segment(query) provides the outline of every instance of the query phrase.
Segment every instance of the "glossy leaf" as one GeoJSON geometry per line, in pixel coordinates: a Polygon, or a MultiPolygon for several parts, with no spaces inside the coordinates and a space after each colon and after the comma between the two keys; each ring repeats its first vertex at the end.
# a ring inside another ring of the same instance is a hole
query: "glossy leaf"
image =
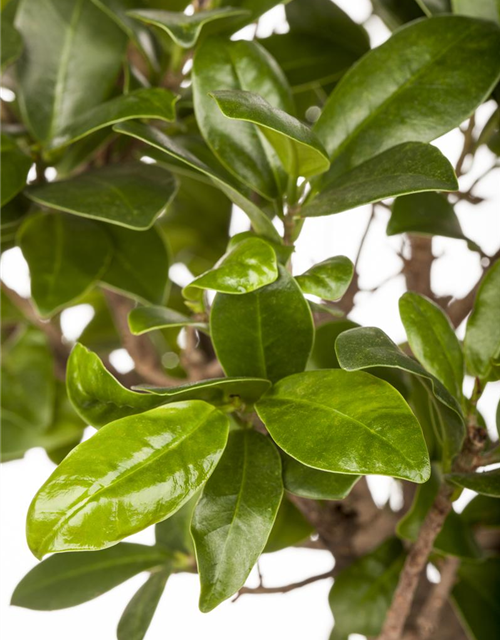
{"type": "Polygon", "coordinates": [[[158,306],[149,306],[147,307],[137,307],[130,312],[128,319],[130,331],[135,335],[140,335],[147,332],[164,328],[170,328],[190,326],[203,331],[208,331],[208,325],[192,317],[189,317],[174,310],[158,306]]]}
{"type": "Polygon", "coordinates": [[[301,463],[284,453],[282,457],[283,469],[283,479],[286,490],[295,495],[314,500],[340,500],[345,498],[349,494],[355,483],[359,480],[359,476],[345,474],[331,473],[312,468],[301,463]]]}
{"type": "Polygon", "coordinates": [[[258,238],[247,238],[237,244],[227,253],[221,259],[214,268],[199,276],[183,289],[183,294],[189,299],[195,299],[200,298],[204,289],[209,289],[228,294],[242,294],[254,291],[274,282],[278,277],[278,269],[276,255],[272,247],[265,241],[258,238]]]}
{"type": "Polygon", "coordinates": [[[73,178],[30,188],[26,193],[32,200],[44,206],[134,229],[144,230],[150,228],[158,216],[164,212],[175,193],[176,185],[175,179],[169,172],[154,166],[135,162],[108,166],[81,174],[73,178]]]}
{"type": "Polygon", "coordinates": [[[309,177],[327,171],[330,165],[327,153],[313,131],[301,122],[281,109],[272,107],[266,100],[259,95],[250,91],[232,90],[218,90],[211,93],[223,114],[228,118],[255,124],[274,148],[286,171],[292,176],[302,176],[309,177]]]}
{"type": "Polygon", "coordinates": [[[500,2],[497,0],[451,0],[454,13],[471,16],[476,18],[480,18],[500,23],[500,2]]]}
{"type": "Polygon", "coordinates": [[[347,73],[331,95],[315,127],[316,132],[331,156],[332,168],[326,182],[393,146],[410,141],[428,142],[457,126],[471,114],[489,94],[498,79],[500,72],[497,55],[500,44],[500,30],[493,24],[457,16],[438,16],[411,24],[395,33],[388,41],[365,56],[362,61],[347,73]],[[393,71],[387,75],[388,64],[393,71]],[[370,101],[365,100],[366,94],[371,96],[370,101]]]}
{"type": "Polygon", "coordinates": [[[172,515],[204,484],[213,471],[225,447],[228,433],[228,420],[222,413],[202,401],[189,401],[177,403],[118,420],[105,426],[92,437],[81,444],[62,462],[35,496],[28,513],[27,536],[30,549],[39,558],[50,552],[96,550],[112,546],[124,538],[172,515]]]}
{"type": "Polygon", "coordinates": [[[306,217],[328,215],[337,213],[363,205],[379,201],[386,198],[424,191],[453,191],[458,189],[458,183],[452,166],[439,150],[431,145],[418,142],[407,142],[391,148],[331,180],[319,194],[306,204],[300,214],[306,217]]]}
{"type": "Polygon", "coordinates": [[[15,25],[24,40],[27,49],[17,65],[19,88],[18,97],[23,120],[34,137],[45,144],[56,136],[77,117],[108,98],[121,67],[127,38],[114,22],[92,3],[86,0],[22,0],[16,15],[15,25]]]}
{"type": "Polygon", "coordinates": [[[270,439],[254,431],[245,430],[232,432],[229,437],[227,448],[215,472],[209,480],[195,509],[192,522],[192,530],[201,585],[200,610],[207,613],[239,590],[243,585],[264,547],[271,531],[283,494],[280,457],[270,439]]]}
{"type": "Polygon", "coordinates": [[[32,297],[40,314],[44,316],[50,316],[84,294],[95,285],[110,263],[113,249],[110,239],[104,228],[91,221],[60,213],[41,213],[28,218],[21,227],[18,238],[21,249],[30,269],[32,297]]]}
{"type": "Polygon", "coordinates": [[[2,166],[1,179],[1,199],[0,203],[2,207],[24,189],[28,172],[32,164],[31,158],[24,153],[18,146],[14,140],[2,133],[0,145],[0,161],[2,166]]]}
{"type": "Polygon", "coordinates": [[[12,596],[12,604],[18,606],[36,610],[56,610],[74,606],[93,599],[112,589],[135,575],[165,562],[168,556],[158,548],[132,543],[121,543],[109,549],[87,553],[69,553],[51,556],[33,568],[18,584],[12,596]]]}
{"type": "Polygon", "coordinates": [[[221,28],[220,24],[229,25],[237,18],[250,15],[249,11],[228,7],[222,7],[195,13],[190,16],[180,12],[157,10],[136,10],[128,12],[129,16],[142,23],[156,27],[166,32],[178,46],[188,49],[194,47],[202,31],[212,23],[217,22],[216,27],[221,28]]]}
{"type": "Polygon", "coordinates": [[[117,636],[118,640],[143,640],[146,634],[155,612],[162,596],[165,586],[170,574],[170,570],[164,570],[152,574],[136,593],[126,607],[120,619],[117,630],[117,636]]]}
{"type": "Polygon", "coordinates": [[[266,197],[275,198],[282,192],[284,181],[280,163],[269,144],[265,142],[251,123],[227,120],[209,94],[216,90],[242,90],[257,93],[274,107],[289,113],[294,112],[290,93],[285,79],[276,63],[262,47],[252,41],[229,41],[219,38],[209,38],[198,47],[194,58],[192,75],[194,104],[197,121],[204,138],[225,167],[240,180],[266,197]]]}
{"type": "Polygon", "coordinates": [[[500,500],[482,495],[478,495],[467,504],[461,515],[463,520],[472,526],[477,525],[488,527],[500,527],[500,500]]]}
{"type": "Polygon", "coordinates": [[[256,232],[277,242],[281,242],[281,238],[270,220],[251,200],[241,193],[240,189],[226,172],[211,166],[196,156],[174,138],[170,138],[157,130],[138,123],[130,123],[120,124],[114,127],[115,131],[137,138],[173,157],[178,161],[193,168],[212,179],[216,185],[223,190],[226,195],[248,215],[256,232]]]}
{"type": "Polygon", "coordinates": [[[69,123],[51,143],[51,148],[57,148],[67,145],[104,128],[132,119],[153,119],[171,121],[175,120],[175,104],[178,97],[168,90],[160,88],[143,88],[120,96],[96,106],[89,111],[81,114],[69,123]]]}
{"type": "Polygon", "coordinates": [[[352,474],[371,474],[388,475],[420,483],[428,479],[430,471],[428,455],[421,429],[410,409],[400,394],[386,382],[362,372],[350,373],[340,370],[320,370],[296,374],[277,383],[256,405],[257,412],[275,441],[289,455],[308,466],[325,471],[352,474]]]}
{"type": "Polygon", "coordinates": [[[2,16],[1,29],[1,58],[0,65],[2,71],[14,62],[21,55],[23,48],[23,41],[20,34],[10,22],[3,17],[2,16]]]}
{"type": "Polygon", "coordinates": [[[284,268],[279,267],[280,277],[274,282],[251,293],[237,296],[217,293],[211,310],[210,323],[212,339],[217,356],[226,374],[230,376],[254,376],[268,379],[274,382],[281,378],[304,369],[312,347],[313,339],[313,325],[310,310],[297,284],[284,268]]]}
{"type": "Polygon", "coordinates": [[[345,256],[335,256],[313,266],[303,274],[297,277],[296,280],[304,293],[315,295],[325,300],[333,301],[341,298],[348,288],[353,276],[354,267],[351,261],[345,256]]]}
{"type": "Polygon", "coordinates": [[[190,530],[193,513],[200,496],[196,494],[187,502],[174,514],[165,520],[155,525],[155,534],[156,544],[163,548],[170,553],[180,553],[188,555],[194,555],[194,548],[190,530]]]}
{"type": "Polygon", "coordinates": [[[400,298],[399,305],[400,315],[408,337],[409,344],[414,354],[423,366],[443,384],[454,397],[460,400],[462,396],[462,387],[464,375],[464,365],[462,351],[460,344],[449,319],[440,307],[427,298],[415,293],[407,292],[400,298]]]}
{"type": "Polygon", "coordinates": [[[500,261],[497,261],[487,272],[479,288],[472,312],[468,319],[464,344],[464,351],[468,369],[472,375],[485,379],[491,376],[495,379],[494,364],[500,357],[500,324],[498,320],[500,312],[500,261]]]}
{"type": "Polygon", "coordinates": [[[291,546],[297,545],[306,540],[314,533],[314,529],[297,508],[285,496],[281,503],[263,553],[272,553],[291,546]]]}
{"type": "Polygon", "coordinates": [[[500,469],[494,469],[496,470],[474,473],[453,473],[448,475],[447,479],[458,486],[472,490],[481,495],[497,498],[500,497],[500,469]]]}

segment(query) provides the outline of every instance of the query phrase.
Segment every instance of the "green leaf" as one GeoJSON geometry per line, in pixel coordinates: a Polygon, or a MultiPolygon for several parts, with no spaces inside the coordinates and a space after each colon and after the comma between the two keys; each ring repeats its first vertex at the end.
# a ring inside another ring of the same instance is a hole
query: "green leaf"
{"type": "Polygon", "coordinates": [[[229,25],[237,18],[250,15],[250,11],[228,7],[203,11],[188,15],[180,12],[157,10],[139,10],[129,11],[128,15],[138,21],[165,31],[174,41],[178,46],[188,49],[194,47],[202,31],[207,31],[206,27],[213,26],[214,21],[217,30],[229,25]]]}
{"type": "Polygon", "coordinates": [[[248,24],[257,20],[260,16],[279,4],[285,4],[291,0],[218,0],[217,4],[223,7],[229,7],[238,8],[246,11],[247,15],[243,17],[233,25],[232,23],[232,31],[239,29],[248,24]]]}
{"type": "Polygon", "coordinates": [[[175,121],[175,104],[178,97],[168,90],[160,88],[143,88],[120,96],[96,106],[92,109],[81,114],[69,123],[50,144],[51,149],[63,147],[95,132],[118,123],[133,119],[142,119],[151,118],[167,121],[175,121]]]}
{"type": "Polygon", "coordinates": [[[223,114],[228,118],[255,124],[274,148],[286,171],[292,176],[300,176],[309,177],[327,171],[330,165],[327,153],[313,131],[301,122],[281,109],[272,107],[266,100],[259,95],[250,91],[232,90],[218,90],[209,94],[214,98],[223,114]]]}
{"type": "Polygon", "coordinates": [[[303,274],[296,278],[297,282],[304,293],[315,295],[325,300],[333,301],[341,298],[348,288],[353,276],[354,270],[354,266],[350,260],[344,256],[335,256],[313,266],[303,274]]]}
{"type": "Polygon", "coordinates": [[[389,538],[372,552],[356,560],[336,577],[329,596],[329,603],[335,619],[335,632],[346,635],[357,633],[369,636],[377,636],[381,630],[387,612],[392,602],[393,597],[405,559],[405,551],[400,541],[395,538],[389,538]]]}
{"type": "Polygon", "coordinates": [[[402,321],[408,337],[409,344],[414,354],[421,364],[444,385],[453,396],[459,400],[462,398],[462,389],[464,374],[464,365],[462,351],[460,344],[449,319],[440,307],[427,298],[416,293],[408,292],[399,299],[399,309],[402,321]]]}
{"type": "Polygon", "coordinates": [[[431,145],[418,142],[407,142],[388,149],[328,182],[320,193],[304,206],[300,215],[307,217],[329,215],[392,197],[424,191],[453,191],[458,189],[458,183],[452,166],[439,150],[431,145]]]}
{"type": "Polygon", "coordinates": [[[27,175],[32,164],[31,158],[24,153],[18,146],[14,140],[2,133],[0,145],[0,162],[2,166],[1,179],[1,197],[0,204],[2,206],[14,198],[26,185],[27,175]]]}
{"type": "Polygon", "coordinates": [[[452,4],[452,0],[415,0],[419,5],[427,16],[439,15],[441,13],[451,13],[452,4]]]}
{"type": "Polygon", "coordinates": [[[452,600],[466,629],[473,640],[490,640],[500,634],[500,615],[497,596],[500,590],[500,557],[491,557],[479,563],[462,563],[458,571],[459,580],[452,590],[452,600]]]}
{"type": "MultiPolygon", "coordinates": [[[[400,537],[414,542],[416,541],[421,527],[439,491],[442,481],[442,476],[437,465],[433,465],[432,474],[428,482],[418,487],[411,508],[398,523],[396,530],[400,537]]],[[[443,526],[434,543],[434,551],[463,558],[478,558],[481,554],[470,528],[455,511],[451,511],[447,517],[443,526]]]]}
{"type": "Polygon", "coordinates": [[[13,63],[21,54],[24,48],[22,37],[12,24],[2,16],[1,29],[1,60],[0,65],[2,71],[13,63]]]}
{"type": "Polygon", "coordinates": [[[454,13],[485,19],[500,23],[500,4],[499,0],[451,0],[454,13]]]}
{"type": "Polygon", "coordinates": [[[349,320],[333,320],[335,321],[326,322],[318,326],[315,331],[315,336],[314,345],[308,365],[308,369],[326,369],[341,368],[335,352],[335,343],[340,333],[360,326],[358,324],[349,320]]]}
{"type": "Polygon", "coordinates": [[[359,479],[359,476],[344,474],[331,473],[314,469],[299,462],[290,456],[282,454],[283,470],[283,479],[286,490],[295,495],[314,500],[340,500],[345,498],[359,479]]]}
{"type": "Polygon", "coordinates": [[[269,144],[260,136],[256,128],[250,123],[228,120],[220,111],[217,105],[209,95],[211,91],[237,89],[258,93],[274,107],[289,113],[293,112],[293,104],[286,80],[276,63],[263,48],[254,42],[242,41],[229,41],[219,38],[209,38],[198,47],[194,58],[192,75],[194,104],[197,121],[204,138],[225,167],[240,180],[267,198],[276,198],[284,189],[285,181],[280,163],[269,144]]]}
{"type": "Polygon", "coordinates": [[[201,298],[203,290],[209,289],[228,294],[242,294],[252,292],[274,282],[278,277],[278,269],[276,255],[272,247],[264,240],[257,238],[247,238],[238,243],[220,259],[214,268],[199,276],[183,289],[183,294],[186,298],[195,300],[201,298]]]}
{"type": "Polygon", "coordinates": [[[230,376],[254,376],[268,379],[274,382],[285,376],[301,371],[305,368],[312,346],[314,329],[310,310],[297,284],[284,268],[279,266],[280,276],[276,281],[251,293],[236,296],[228,294],[217,294],[211,309],[210,323],[212,339],[217,356],[226,374],[230,376]]]}
{"type": "Polygon", "coordinates": [[[467,504],[461,515],[463,520],[472,526],[477,525],[488,527],[500,527],[500,500],[482,495],[478,495],[467,504]]]}
{"type": "Polygon", "coordinates": [[[120,291],[133,298],[143,302],[155,304],[163,304],[167,295],[169,287],[168,271],[170,264],[170,257],[165,238],[157,227],[153,227],[145,231],[138,231],[114,225],[106,225],[107,230],[111,237],[114,248],[113,256],[110,265],[102,277],[102,282],[111,288],[120,291]]]}
{"type": "Polygon", "coordinates": [[[465,434],[464,420],[459,406],[456,400],[438,380],[411,358],[403,353],[391,339],[380,329],[373,327],[365,327],[347,331],[338,336],[335,347],[338,359],[342,368],[348,371],[353,371],[376,367],[386,367],[400,369],[424,379],[426,386],[432,391],[432,395],[439,403],[435,406],[442,418],[436,434],[443,448],[444,461],[445,467],[449,467],[454,456],[461,450],[465,434]]]}
{"type": "Polygon", "coordinates": [[[472,312],[468,319],[464,344],[464,350],[467,367],[471,374],[485,380],[491,377],[496,380],[494,365],[500,357],[500,324],[498,320],[500,312],[500,259],[488,270],[479,288],[472,312]]]}
{"type": "Polygon", "coordinates": [[[76,118],[108,98],[121,67],[126,45],[126,37],[118,27],[89,0],[22,0],[16,15],[15,25],[25,42],[26,50],[17,65],[19,103],[24,122],[34,137],[43,143],[47,143],[76,118]]]}
{"type": "Polygon", "coordinates": [[[19,232],[18,241],[24,256],[29,266],[31,281],[31,295],[41,316],[50,316],[90,290],[96,283],[109,265],[113,249],[109,237],[104,228],[91,221],[59,213],[40,212],[28,218],[23,224],[19,232]]]}
{"type": "Polygon", "coordinates": [[[500,70],[497,53],[500,46],[500,29],[493,24],[458,16],[438,16],[411,24],[395,33],[389,40],[369,53],[345,75],[330,97],[314,128],[331,157],[332,166],[326,182],[396,145],[410,141],[429,142],[462,123],[489,95],[499,78],[500,70]]]}
{"type": "Polygon", "coordinates": [[[281,238],[269,218],[241,192],[240,187],[236,186],[234,180],[225,171],[207,164],[205,161],[196,156],[184,145],[176,139],[169,137],[157,130],[142,124],[130,122],[116,125],[113,130],[137,138],[173,157],[178,161],[193,168],[212,179],[215,184],[224,191],[229,198],[247,214],[256,232],[265,237],[275,241],[281,243],[281,238]]]}
{"type": "Polygon", "coordinates": [[[500,498],[500,469],[495,469],[491,471],[472,473],[452,473],[447,476],[447,480],[458,486],[472,490],[481,495],[497,498],[500,498]]]}
{"type": "Polygon", "coordinates": [[[69,179],[29,188],[26,193],[34,201],[41,205],[81,216],[100,220],[132,229],[144,230],[150,228],[154,222],[166,209],[176,190],[176,182],[172,174],[160,168],[138,162],[110,165],[84,173],[69,179]]]}
{"type": "Polygon", "coordinates": [[[165,587],[167,581],[170,575],[170,568],[156,573],[153,573],[136,593],[126,607],[120,619],[117,630],[117,636],[118,640],[143,640],[151,623],[165,587]]]}
{"type": "Polygon", "coordinates": [[[135,575],[165,562],[167,555],[158,548],[132,543],[121,543],[109,549],[87,553],[69,553],[51,556],[33,568],[18,584],[12,596],[11,604],[35,610],[56,610],[75,606],[93,599],[112,589],[135,575]]]}
{"type": "Polygon", "coordinates": [[[172,515],[204,484],[213,471],[225,447],[228,433],[228,420],[226,416],[206,403],[196,400],[172,404],[118,420],[105,426],[89,439],[77,446],[53,473],[34,498],[29,510],[27,524],[27,536],[30,549],[39,558],[51,552],[97,550],[112,546],[124,538],[172,515]]]}
{"type": "Polygon", "coordinates": [[[194,555],[194,548],[190,530],[193,513],[200,496],[196,494],[187,502],[174,514],[165,520],[155,525],[155,534],[156,544],[163,548],[170,553],[180,553],[188,555],[194,555]]]}
{"type": "Polygon", "coordinates": [[[254,431],[245,430],[232,432],[229,437],[227,448],[215,472],[209,480],[195,509],[192,522],[192,531],[201,583],[200,608],[201,612],[208,612],[235,593],[242,587],[265,545],[276,517],[283,493],[280,457],[270,439],[254,431]]]}
{"type": "Polygon", "coordinates": [[[164,328],[169,328],[190,326],[196,329],[207,332],[208,330],[208,325],[192,317],[189,317],[174,310],[158,306],[150,306],[148,307],[139,307],[132,310],[128,317],[130,331],[135,335],[140,335],[147,332],[164,328]]]}
{"type": "Polygon", "coordinates": [[[284,497],[281,503],[263,553],[270,553],[278,551],[288,547],[296,545],[306,540],[314,533],[314,529],[297,508],[285,497],[284,497]]]}
{"type": "Polygon", "coordinates": [[[374,8],[374,13],[380,17],[391,31],[395,30],[405,23],[424,17],[424,13],[415,0],[371,0],[374,8]]]}
{"type": "Polygon", "coordinates": [[[405,401],[396,390],[384,381],[362,372],[350,373],[340,370],[320,370],[296,374],[278,382],[256,405],[257,412],[275,441],[289,455],[308,466],[325,471],[352,474],[370,474],[389,475],[419,483],[426,482],[430,473],[429,458],[420,426],[405,401]]]}

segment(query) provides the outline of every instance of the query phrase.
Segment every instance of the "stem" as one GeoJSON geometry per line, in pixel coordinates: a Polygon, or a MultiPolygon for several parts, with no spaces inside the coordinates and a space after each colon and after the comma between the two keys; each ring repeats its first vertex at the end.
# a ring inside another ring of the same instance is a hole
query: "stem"
{"type": "Polygon", "coordinates": [[[243,595],[246,595],[287,593],[291,591],[308,585],[318,581],[330,578],[334,576],[334,569],[322,574],[310,577],[301,581],[282,586],[274,587],[264,587],[262,584],[254,588],[246,587],[241,588],[233,601],[234,602],[243,595]]]}

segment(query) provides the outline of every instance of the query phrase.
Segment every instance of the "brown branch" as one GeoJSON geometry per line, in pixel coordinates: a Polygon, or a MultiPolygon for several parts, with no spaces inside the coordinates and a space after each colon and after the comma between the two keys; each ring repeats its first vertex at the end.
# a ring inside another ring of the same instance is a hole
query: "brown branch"
{"type": "Polygon", "coordinates": [[[234,602],[239,599],[243,595],[248,595],[288,593],[289,592],[295,590],[324,579],[332,578],[337,570],[333,569],[320,575],[313,576],[298,582],[276,587],[266,587],[262,584],[254,588],[246,587],[241,587],[233,601],[234,602]]]}
{"type": "Polygon", "coordinates": [[[432,250],[432,239],[431,237],[408,234],[408,237],[411,250],[411,255],[409,259],[403,257],[403,271],[406,281],[407,289],[427,296],[432,299],[434,298],[431,283],[431,271],[434,258],[432,250]]]}

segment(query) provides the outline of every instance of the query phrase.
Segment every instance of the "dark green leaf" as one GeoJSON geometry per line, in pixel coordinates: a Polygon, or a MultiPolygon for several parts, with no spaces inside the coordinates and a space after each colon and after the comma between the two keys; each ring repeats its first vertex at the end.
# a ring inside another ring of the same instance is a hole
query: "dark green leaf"
{"type": "Polygon", "coordinates": [[[335,630],[339,635],[357,633],[369,636],[377,636],[381,630],[386,614],[392,602],[393,595],[399,580],[399,576],[405,560],[405,551],[400,541],[395,538],[389,538],[372,552],[360,558],[338,575],[332,588],[329,597],[330,606],[335,619],[335,630]]]}
{"type": "Polygon", "coordinates": [[[135,335],[140,335],[147,332],[164,328],[169,328],[189,326],[202,331],[208,331],[208,325],[191,317],[189,317],[174,310],[158,306],[150,306],[148,307],[139,307],[132,310],[129,315],[128,319],[130,331],[135,335]]]}
{"type": "Polygon", "coordinates": [[[24,121],[34,137],[44,143],[56,136],[77,117],[108,98],[121,67],[127,39],[118,26],[91,2],[87,0],[22,0],[17,12],[15,24],[25,43],[25,53],[17,64],[19,87],[18,98],[24,121]]]}
{"type": "Polygon", "coordinates": [[[82,216],[100,220],[128,228],[142,230],[150,228],[158,216],[165,211],[176,190],[176,183],[173,175],[161,168],[138,162],[110,165],[90,171],[69,179],[31,188],[27,191],[27,195],[38,204],[82,216]]]}
{"type": "Polygon", "coordinates": [[[500,23],[500,4],[499,0],[451,0],[454,13],[461,14],[492,21],[500,23]]]}
{"type": "Polygon", "coordinates": [[[74,606],[93,599],[112,589],[135,575],[153,567],[164,563],[167,557],[160,549],[143,545],[128,543],[121,543],[109,549],[87,553],[69,553],[51,556],[33,568],[18,584],[12,596],[12,605],[38,610],[56,610],[74,606]]]}
{"type": "Polygon", "coordinates": [[[349,320],[333,320],[335,321],[325,322],[316,328],[314,344],[310,359],[308,365],[308,369],[326,369],[341,368],[335,351],[335,344],[337,337],[343,332],[358,327],[359,325],[349,320]]]}
{"type": "Polygon", "coordinates": [[[315,265],[296,279],[303,292],[309,294],[315,295],[325,300],[333,301],[341,298],[348,288],[353,276],[354,267],[351,261],[345,256],[335,256],[315,265]]]}
{"type": "Polygon", "coordinates": [[[192,522],[192,531],[201,583],[200,610],[207,613],[239,590],[243,585],[264,547],[271,531],[283,494],[280,457],[270,439],[254,431],[244,430],[232,432],[229,437],[227,448],[215,472],[209,480],[195,509],[192,522]]]}
{"type": "Polygon", "coordinates": [[[0,160],[2,168],[1,177],[1,184],[0,188],[1,192],[1,206],[13,199],[18,193],[24,189],[28,172],[32,164],[31,158],[24,153],[18,146],[15,141],[4,134],[1,134],[0,160]]]}
{"type": "Polygon", "coordinates": [[[362,372],[350,373],[340,370],[320,370],[296,374],[278,382],[256,405],[257,412],[273,438],[284,451],[307,466],[326,471],[353,474],[370,474],[389,475],[419,483],[426,482],[430,473],[429,458],[420,426],[403,398],[386,382],[362,372]]]}
{"type": "Polygon", "coordinates": [[[193,512],[199,499],[199,495],[197,493],[174,514],[165,520],[155,525],[155,532],[156,544],[162,547],[169,553],[180,553],[190,555],[194,555],[194,547],[190,531],[193,512]]]}
{"type": "Polygon", "coordinates": [[[340,500],[347,497],[355,483],[359,480],[359,476],[326,472],[314,469],[299,462],[290,456],[283,454],[282,458],[283,466],[283,479],[286,490],[295,495],[305,498],[316,500],[340,500]]]}
{"type": "Polygon", "coordinates": [[[431,145],[418,142],[407,142],[393,147],[332,179],[320,193],[304,206],[301,212],[302,217],[319,216],[337,213],[363,205],[379,201],[386,198],[424,191],[453,191],[458,189],[458,183],[452,166],[439,150],[431,145]]]}
{"type": "Polygon", "coordinates": [[[288,547],[296,545],[306,540],[314,533],[314,529],[297,508],[285,497],[284,497],[277,513],[276,518],[265,547],[263,553],[272,553],[288,547]]]}
{"type": "Polygon", "coordinates": [[[16,60],[21,55],[23,48],[23,41],[20,34],[10,22],[3,17],[2,16],[1,29],[1,61],[0,65],[2,71],[16,60]]]}
{"type": "Polygon", "coordinates": [[[447,475],[447,479],[460,487],[469,489],[481,495],[497,498],[500,498],[500,469],[496,469],[491,471],[472,473],[455,473],[447,475]]]}
{"type": "Polygon", "coordinates": [[[500,527],[500,500],[486,496],[479,495],[469,502],[461,514],[464,521],[471,525],[479,525],[489,527],[500,527]]]}
{"type": "Polygon", "coordinates": [[[255,376],[275,381],[281,378],[304,369],[312,347],[314,330],[310,310],[297,284],[283,267],[279,267],[280,277],[273,283],[254,292],[237,296],[226,294],[217,294],[212,307],[210,321],[211,333],[216,353],[226,374],[230,376],[255,376]]]}
{"type": "Polygon", "coordinates": [[[35,496],[28,513],[27,536],[30,549],[39,558],[50,552],[96,550],[112,546],[124,538],[172,515],[204,484],[213,471],[225,447],[228,433],[228,418],[223,414],[203,401],[190,401],[172,404],[118,420],[104,427],[80,445],[62,462],[35,496]]]}
{"type": "Polygon", "coordinates": [[[391,30],[395,30],[405,23],[424,17],[424,13],[415,0],[372,0],[375,14],[379,16],[391,30]]]}

